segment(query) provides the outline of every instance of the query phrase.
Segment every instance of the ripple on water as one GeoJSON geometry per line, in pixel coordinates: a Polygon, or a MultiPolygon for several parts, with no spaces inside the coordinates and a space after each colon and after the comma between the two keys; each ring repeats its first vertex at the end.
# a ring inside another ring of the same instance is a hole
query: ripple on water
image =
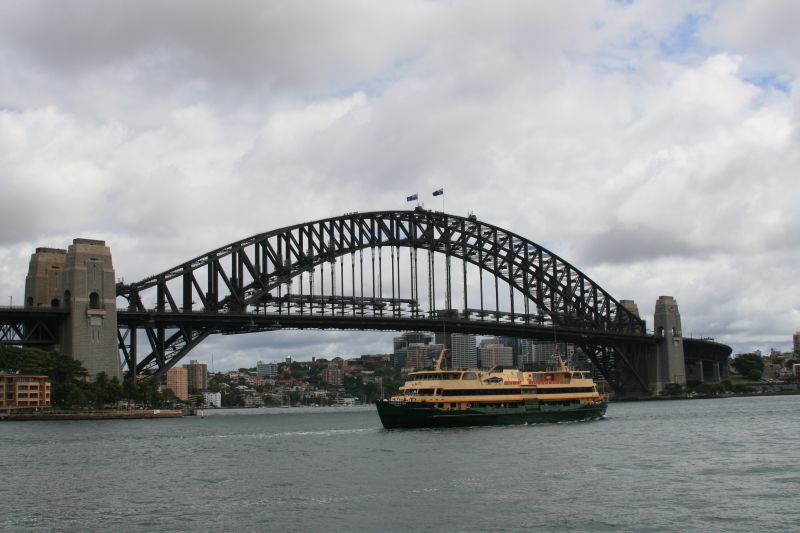
{"type": "Polygon", "coordinates": [[[163,531],[324,530],[406,531],[424,521],[428,529],[451,531],[525,531],[530,529],[584,531],[790,531],[800,518],[794,498],[800,489],[800,450],[790,444],[800,432],[797,396],[771,399],[736,398],[710,402],[653,402],[612,404],[605,419],[586,423],[406,431],[383,431],[374,410],[284,413],[264,416],[230,413],[198,419],[90,424],[34,424],[0,425],[0,467],[16,489],[2,492],[3,507],[14,513],[0,513],[0,530],[106,531],[111,530],[163,531]]]}

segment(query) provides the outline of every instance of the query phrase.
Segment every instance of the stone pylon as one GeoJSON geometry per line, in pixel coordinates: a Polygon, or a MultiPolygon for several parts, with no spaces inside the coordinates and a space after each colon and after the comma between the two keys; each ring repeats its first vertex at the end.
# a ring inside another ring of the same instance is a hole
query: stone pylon
{"type": "Polygon", "coordinates": [[[670,296],[660,296],[655,305],[654,322],[655,335],[659,342],[656,349],[656,359],[653,365],[650,365],[649,380],[651,387],[656,394],[660,393],[666,384],[673,383],[682,385],[686,384],[685,366],[680,314],[676,300],[670,296]]]}
{"type": "Polygon", "coordinates": [[[104,372],[110,377],[122,378],[118,351],[115,277],[110,250],[102,240],[75,239],[68,249],[38,248],[31,258],[26,284],[26,307],[62,307],[68,309],[69,313],[60,335],[60,351],[81,362],[92,380],[99,372],[104,372]]]}

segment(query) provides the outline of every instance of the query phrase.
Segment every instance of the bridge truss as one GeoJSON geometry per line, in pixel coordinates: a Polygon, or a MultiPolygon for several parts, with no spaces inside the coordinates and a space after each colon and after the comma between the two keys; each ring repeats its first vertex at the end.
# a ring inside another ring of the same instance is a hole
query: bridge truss
{"type": "Polygon", "coordinates": [[[45,347],[58,344],[61,331],[61,326],[69,311],[60,309],[45,309],[18,307],[0,307],[0,345],[21,345],[45,347]]]}
{"type": "Polygon", "coordinates": [[[134,283],[117,285],[117,294],[129,304],[118,312],[119,346],[129,372],[142,376],[164,373],[212,333],[234,334],[290,328],[445,331],[575,342],[613,386],[619,390],[633,382],[646,390],[639,355],[655,342],[642,321],[576,268],[543,247],[512,232],[475,219],[417,208],[412,211],[388,211],[350,214],[286,227],[255,235],[207,253],[161,273],[134,283]]]}

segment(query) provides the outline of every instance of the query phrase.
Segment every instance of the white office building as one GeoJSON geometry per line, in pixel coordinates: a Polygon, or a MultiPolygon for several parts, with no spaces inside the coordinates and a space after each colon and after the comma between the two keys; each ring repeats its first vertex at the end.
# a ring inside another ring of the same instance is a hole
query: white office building
{"type": "Polygon", "coordinates": [[[261,377],[273,378],[277,377],[278,373],[278,363],[265,363],[261,361],[258,361],[257,366],[257,375],[261,377]]]}
{"type": "Polygon", "coordinates": [[[478,364],[477,355],[476,336],[473,334],[467,334],[453,333],[450,337],[452,360],[452,368],[461,369],[477,368],[478,364]]]}
{"type": "Polygon", "coordinates": [[[203,402],[205,406],[221,408],[221,392],[203,392],[203,402]]]}

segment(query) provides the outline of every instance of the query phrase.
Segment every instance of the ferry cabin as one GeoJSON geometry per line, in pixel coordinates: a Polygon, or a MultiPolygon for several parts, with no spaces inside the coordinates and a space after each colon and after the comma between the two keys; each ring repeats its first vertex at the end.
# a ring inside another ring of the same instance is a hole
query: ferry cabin
{"type": "Polygon", "coordinates": [[[450,410],[465,410],[475,408],[529,408],[538,405],[544,407],[591,405],[603,402],[603,395],[599,393],[588,372],[567,369],[547,372],[524,372],[517,370],[501,370],[485,372],[476,370],[437,370],[412,372],[408,380],[400,389],[399,394],[391,398],[392,402],[408,403],[423,402],[439,409],[450,410]]]}

